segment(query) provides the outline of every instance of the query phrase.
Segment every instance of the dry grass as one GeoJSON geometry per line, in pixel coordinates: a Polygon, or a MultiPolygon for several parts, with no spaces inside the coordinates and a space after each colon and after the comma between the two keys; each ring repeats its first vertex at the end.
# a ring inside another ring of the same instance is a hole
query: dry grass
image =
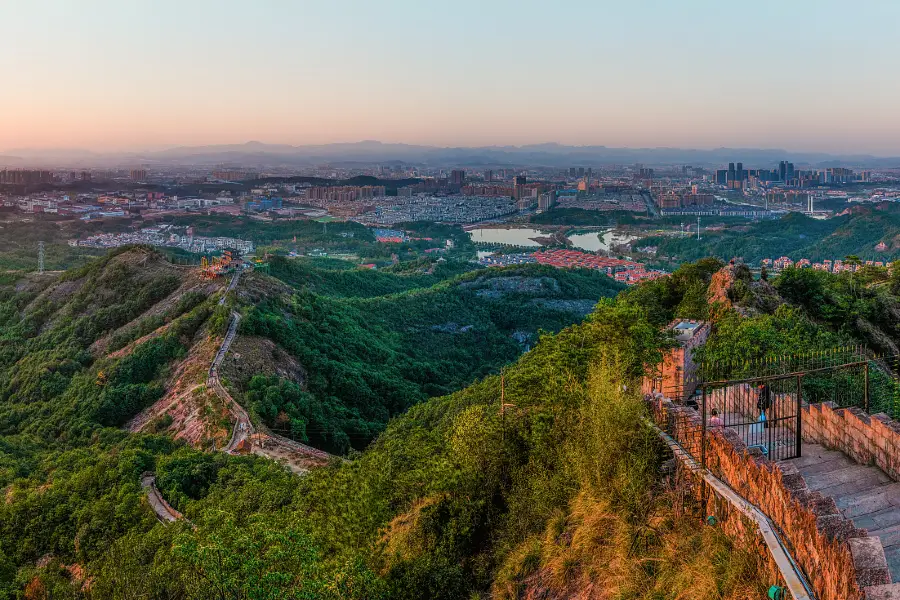
{"type": "Polygon", "coordinates": [[[636,526],[630,525],[605,502],[582,493],[573,500],[567,514],[551,521],[542,537],[528,540],[511,553],[497,575],[492,594],[497,599],[546,599],[578,598],[602,600],[747,600],[765,597],[766,585],[761,580],[755,555],[750,551],[733,548],[728,538],[717,528],[706,526],[689,516],[674,519],[668,516],[666,495],[659,498],[648,522],[636,526]]]}
{"type": "Polygon", "coordinates": [[[423,539],[420,525],[424,514],[445,499],[445,495],[439,494],[420,499],[406,512],[399,515],[390,522],[383,532],[378,544],[383,563],[383,573],[388,572],[394,565],[425,553],[427,542],[423,539]]]}

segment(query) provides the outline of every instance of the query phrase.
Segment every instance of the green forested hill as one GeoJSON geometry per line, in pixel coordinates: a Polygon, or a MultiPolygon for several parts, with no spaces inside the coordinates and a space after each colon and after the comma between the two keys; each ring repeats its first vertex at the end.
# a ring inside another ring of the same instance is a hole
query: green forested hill
{"type": "Polygon", "coordinates": [[[296,288],[297,293],[269,296],[249,307],[240,333],[273,340],[300,364],[307,375],[300,385],[270,377],[255,379],[232,377],[232,383],[247,393],[250,408],[271,427],[282,427],[292,436],[341,454],[350,447],[363,448],[383,428],[388,419],[431,396],[444,395],[497,370],[533,344],[540,331],[557,331],[589,314],[598,299],[614,295],[623,287],[598,272],[558,270],[538,265],[476,271],[454,277],[467,266],[422,262],[416,266],[402,265],[386,272],[339,268],[332,262],[276,259],[270,272],[296,288]]]}
{"type": "MultiPolygon", "coordinates": [[[[493,375],[450,395],[422,402],[400,417],[363,454],[298,478],[266,459],[199,452],[157,436],[106,435],[89,444],[37,454],[27,472],[0,480],[7,501],[0,506],[0,589],[41,591],[54,597],[78,597],[88,575],[93,598],[128,598],[140,593],[162,598],[209,598],[211,589],[224,598],[517,598],[525,594],[563,598],[601,584],[620,597],[648,599],[674,594],[735,599],[764,593],[750,554],[733,548],[717,528],[698,528],[691,517],[666,518],[673,499],[658,485],[660,450],[653,434],[641,424],[641,405],[633,394],[645,363],[655,361],[666,342],[638,302],[603,300],[587,322],[544,337],[500,378],[493,375]],[[155,470],[162,493],[193,522],[164,526],[153,521],[137,481],[144,470],[155,470]],[[701,577],[681,578],[683,572],[702,573],[701,577]]],[[[493,292],[489,279],[471,275],[462,282],[493,292]]],[[[20,447],[15,437],[5,437],[5,449],[20,447]]]]}
{"type": "MultiPolygon", "coordinates": [[[[306,407],[341,397],[346,417],[373,424],[407,407],[383,403],[371,422],[365,410],[399,392],[408,392],[415,405],[394,417],[366,449],[299,478],[268,459],[200,451],[161,435],[129,434],[114,426],[122,413],[137,407],[118,398],[139,399],[161,384],[185,342],[221,331],[231,307],[200,301],[180,284],[186,300],[164,305],[175,332],[134,346],[156,349],[140,360],[91,358],[89,340],[98,336],[121,348],[156,323],[149,314],[113,337],[105,333],[155,299],[142,291],[160,286],[174,273],[163,265],[136,271],[144,259],[128,250],[60,281],[63,290],[41,283],[6,282],[3,293],[4,425],[0,435],[0,598],[33,597],[74,598],[209,598],[386,599],[572,597],[600,588],[620,598],[710,597],[731,600],[764,596],[767,582],[750,550],[735,548],[717,527],[703,526],[690,512],[673,513],[670,507],[685,500],[659,479],[665,454],[643,422],[644,409],[635,392],[646,365],[656,362],[669,342],[660,329],[675,316],[717,320],[705,353],[725,361],[750,348],[756,357],[815,350],[881,332],[884,344],[900,339],[890,322],[900,284],[882,270],[840,276],[793,270],[768,283],[737,269],[722,292],[734,308],[708,304],[710,282],[723,263],[708,259],[601,301],[586,320],[534,339],[534,348],[507,366],[503,375],[458,371],[442,385],[463,388],[431,399],[418,372],[430,365],[452,365],[464,349],[480,361],[503,357],[462,341],[481,326],[495,343],[525,320],[540,318],[548,329],[560,326],[558,311],[528,313],[527,306],[607,290],[608,282],[589,273],[547,271],[543,266],[477,271],[388,295],[350,294],[319,272],[322,295],[292,279],[293,288],[269,276],[251,275],[229,302],[244,312],[251,339],[271,339],[297,357],[318,356],[325,366],[316,371],[308,359],[299,384],[270,374],[250,379],[242,396],[263,419],[270,405],[288,399],[298,421],[306,407]],[[162,494],[191,521],[164,526],[154,519],[139,482],[144,471],[155,471],[162,494]],[[101,281],[136,303],[120,314],[112,295],[101,294],[101,281]],[[41,389],[39,377],[16,377],[27,371],[53,375],[63,393],[41,389]],[[75,364],[62,363],[62,356],[78,349],[87,353],[75,364]],[[370,395],[357,405],[348,388],[370,395]],[[203,325],[189,325],[208,309],[203,325]]],[[[443,375],[429,371],[429,383],[443,375]]]]}
{"type": "Polygon", "coordinates": [[[701,242],[689,237],[680,238],[662,237],[647,238],[640,242],[658,246],[658,254],[681,261],[695,261],[707,256],[715,256],[725,260],[735,257],[743,258],[746,263],[757,266],[762,259],[787,256],[795,260],[806,258],[814,261],[841,259],[849,255],[856,255],[864,259],[888,261],[900,257],[900,208],[892,205],[855,207],[850,214],[821,221],[798,213],[791,213],[777,220],[764,221],[741,227],[733,227],[721,232],[705,230],[701,242]],[[874,246],[883,241],[889,248],[884,252],[877,252],[874,246]]]}

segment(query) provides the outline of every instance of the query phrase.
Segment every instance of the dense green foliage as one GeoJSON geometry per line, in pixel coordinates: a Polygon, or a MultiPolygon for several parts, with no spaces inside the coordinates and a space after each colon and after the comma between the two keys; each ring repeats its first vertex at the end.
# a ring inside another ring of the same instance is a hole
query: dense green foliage
{"type": "Polygon", "coordinates": [[[62,270],[83,265],[92,259],[103,254],[103,250],[84,248],[74,248],[68,245],[69,239],[92,235],[100,232],[102,226],[104,231],[121,231],[128,225],[124,219],[104,224],[85,222],[78,220],[60,220],[38,214],[33,219],[23,220],[16,218],[0,223],[0,271],[11,270],[38,270],[38,243],[43,240],[45,247],[45,269],[50,270],[62,270]]]}
{"type": "Polygon", "coordinates": [[[895,206],[876,206],[854,207],[853,213],[824,220],[814,219],[799,213],[790,213],[777,220],[768,220],[745,226],[731,227],[721,231],[704,231],[703,239],[699,243],[692,237],[651,237],[643,239],[640,244],[657,245],[659,256],[667,256],[679,261],[694,261],[707,256],[715,256],[725,259],[737,257],[752,265],[758,265],[762,259],[787,256],[795,260],[806,258],[814,261],[841,259],[848,255],[857,255],[868,260],[889,260],[900,257],[900,248],[895,241],[900,232],[900,210],[895,206]],[[875,252],[875,246],[882,240],[889,246],[886,253],[875,252]]]}
{"type": "Polygon", "coordinates": [[[252,407],[267,424],[289,429],[289,433],[331,451],[344,452],[351,446],[362,449],[384,426],[389,418],[430,397],[446,394],[496,370],[513,359],[536,338],[539,331],[557,331],[581,318],[600,297],[613,295],[622,287],[596,271],[559,271],[548,266],[529,265],[516,268],[481,270],[447,280],[461,269],[451,263],[419,266],[427,272],[379,272],[318,267],[316,261],[274,260],[272,273],[301,289],[290,297],[266,298],[251,309],[242,323],[242,332],[272,339],[300,362],[307,373],[304,392],[284,383],[255,381],[247,384],[252,407]]]}
{"type": "Polygon", "coordinates": [[[345,261],[326,259],[289,259],[275,256],[270,262],[270,273],[292,286],[322,295],[349,297],[369,297],[386,295],[421,288],[426,288],[472,269],[470,265],[456,262],[434,263],[424,260],[411,263],[403,263],[380,270],[359,269],[354,265],[345,261]]]}
{"type": "MultiPolygon", "coordinates": [[[[157,437],[125,438],[107,447],[65,452],[43,459],[28,477],[16,478],[9,501],[0,507],[0,548],[12,567],[0,582],[10,591],[28,586],[62,597],[73,597],[72,570],[62,567],[76,562],[90,573],[95,598],[121,598],[139,592],[161,597],[208,598],[459,598],[496,588],[495,575],[502,571],[504,586],[542,567],[539,561],[516,562],[522,548],[540,542],[546,528],[566,513],[566,505],[587,493],[622,516],[622,522],[646,554],[662,551],[662,542],[652,542],[641,534],[666,501],[654,491],[660,454],[654,435],[642,425],[640,404],[622,391],[622,381],[632,387],[645,362],[657,361],[664,340],[635,303],[603,301],[589,322],[546,337],[504,376],[506,406],[499,410],[500,379],[496,375],[457,393],[419,405],[393,423],[371,448],[351,463],[337,463],[299,479],[266,460],[199,453],[157,437]],[[136,482],[142,471],[156,469],[160,489],[195,525],[155,525],[136,482]],[[33,561],[48,553],[54,558],[38,569],[33,561]]],[[[715,542],[725,557],[732,553],[720,538],[715,542]]],[[[652,588],[642,579],[635,591],[652,588]]]]}
{"type": "Polygon", "coordinates": [[[711,357],[768,356],[870,337],[897,343],[895,304],[900,280],[875,269],[844,276],[793,270],[763,283],[738,270],[726,295],[734,307],[709,306],[709,284],[723,264],[714,258],[683,266],[673,274],[603,299],[580,324],[576,299],[595,300],[619,291],[609,279],[592,272],[555,270],[537,265],[465,272],[429,261],[402,263],[387,272],[357,271],[335,261],[273,261],[273,279],[254,273],[225,305],[189,292],[161,306],[178,288],[171,269],[130,249],[56,280],[0,278],[0,597],[84,597],[82,572],[91,578],[90,597],[223,598],[509,598],[570,590],[578,574],[599,576],[615,597],[649,600],[664,597],[763,597],[752,555],[732,547],[722,533],[668,510],[676,499],[659,484],[662,451],[634,391],[644,371],[671,343],[661,329],[676,316],[716,320],[706,351],[711,357]],[[204,333],[221,332],[233,307],[245,312],[242,331],[270,338],[300,362],[306,375],[299,383],[268,374],[233,382],[248,408],[266,423],[281,424],[296,436],[339,451],[375,439],[362,451],[299,478],[266,458],[197,451],[158,435],[130,435],[114,427],[158,396],[173,362],[204,333]],[[154,470],[161,493],[191,521],[165,526],[154,519],[139,483],[143,472],[154,470]],[[120,358],[95,355],[90,348],[102,341],[110,348],[132,346],[120,358]],[[523,355],[513,332],[528,332],[532,349],[523,355]],[[159,335],[134,344],[161,321],[170,325],[159,335]],[[589,543],[567,545],[574,535],[589,543]]]}
{"type": "Polygon", "coordinates": [[[400,228],[409,232],[411,240],[401,243],[377,243],[372,229],[354,222],[333,221],[326,223],[309,220],[294,220],[280,219],[265,221],[248,216],[214,215],[207,216],[191,215],[169,219],[165,221],[178,226],[193,226],[196,235],[233,237],[252,240],[259,248],[276,253],[286,253],[293,250],[302,253],[352,254],[365,261],[389,264],[393,256],[404,262],[424,257],[427,250],[437,248],[445,251],[447,239],[453,243],[447,255],[467,260],[474,257],[474,248],[467,233],[461,227],[422,222],[399,224],[400,228]]]}

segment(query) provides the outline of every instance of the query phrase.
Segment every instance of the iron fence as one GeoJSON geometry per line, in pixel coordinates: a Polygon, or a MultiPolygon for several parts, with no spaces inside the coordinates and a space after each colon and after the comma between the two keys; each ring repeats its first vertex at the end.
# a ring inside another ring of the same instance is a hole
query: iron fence
{"type": "Polygon", "coordinates": [[[824,351],[748,361],[721,362],[709,361],[701,362],[688,373],[679,373],[653,382],[647,398],[654,398],[654,414],[658,424],[671,435],[696,459],[704,465],[709,431],[716,429],[732,431],[750,448],[756,448],[772,460],[784,460],[800,456],[802,452],[802,408],[811,404],[831,402],[838,408],[857,407],[870,414],[883,413],[900,420],[900,355],[882,356],[873,355],[860,345],[824,351]]]}

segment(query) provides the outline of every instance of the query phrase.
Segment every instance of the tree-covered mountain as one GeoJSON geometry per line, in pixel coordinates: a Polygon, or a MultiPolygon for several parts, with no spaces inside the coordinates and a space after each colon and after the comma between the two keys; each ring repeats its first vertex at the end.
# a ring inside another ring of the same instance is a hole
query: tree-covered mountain
{"type": "Polygon", "coordinates": [[[142,594],[158,598],[569,598],[600,590],[610,598],[711,597],[737,600],[764,595],[767,581],[752,549],[735,547],[717,527],[700,525],[689,501],[664,476],[665,450],[644,423],[645,410],[636,392],[645,369],[671,344],[662,327],[676,317],[712,319],[707,358],[726,361],[750,348],[757,358],[854,342],[897,344],[898,274],[876,269],[843,275],[791,270],[770,281],[755,281],[746,269],[708,258],[600,301],[583,322],[573,309],[581,297],[615,292],[598,274],[531,266],[456,274],[425,263],[399,267],[388,284],[384,273],[340,269],[312,260],[273,262],[270,275],[252,273],[219,305],[223,283],[198,280],[147,248],[130,248],[63,276],[6,276],[0,283],[0,598],[130,598],[142,594]],[[185,386],[197,394],[171,398],[201,400],[206,368],[234,309],[245,314],[222,377],[263,426],[300,423],[312,442],[324,417],[343,434],[353,446],[361,422],[374,442],[300,478],[267,458],[212,452],[206,441],[227,436],[227,410],[211,401],[197,409],[209,426],[196,443],[165,423],[131,432],[121,427],[131,415],[185,386]],[[166,526],[156,521],[139,482],[151,470],[162,495],[187,518],[166,526]],[[525,354],[514,331],[560,330],[536,334],[525,354]]]}
{"type": "Polygon", "coordinates": [[[855,206],[846,214],[825,220],[820,220],[798,213],[790,213],[777,220],[767,220],[743,226],[732,226],[722,231],[704,230],[700,242],[692,237],[647,237],[640,244],[658,245],[658,255],[668,257],[678,262],[695,261],[707,256],[716,256],[727,260],[735,256],[756,267],[763,258],[774,259],[783,256],[796,260],[807,258],[813,261],[841,259],[849,255],[856,255],[866,260],[890,261],[900,257],[900,208],[893,204],[855,206]],[[885,242],[886,250],[880,251],[875,248],[881,242],[885,242]]]}
{"type": "MultiPolygon", "coordinates": [[[[691,516],[666,517],[673,499],[660,483],[661,448],[643,424],[641,405],[633,391],[646,363],[654,362],[667,341],[639,303],[626,296],[601,302],[586,321],[542,338],[501,377],[492,374],[455,393],[420,402],[396,418],[367,450],[298,478],[265,458],[205,452],[157,434],[131,434],[95,423],[90,437],[51,439],[12,433],[2,436],[4,503],[0,503],[0,587],[8,596],[125,598],[141,592],[156,597],[209,598],[354,598],[569,597],[599,584],[624,597],[654,598],[663,593],[707,594],[713,585],[724,598],[738,598],[763,591],[751,553],[734,548],[720,530],[695,528],[691,516]],[[166,526],[155,521],[138,482],[143,471],[155,471],[161,493],[190,520],[166,526]],[[678,576],[686,571],[706,574],[698,579],[678,576]]],[[[504,272],[476,272],[421,290],[374,298],[319,297],[334,303],[355,305],[386,326],[461,315],[491,314],[493,302],[507,312],[529,300],[546,300],[536,293],[548,285],[554,293],[602,289],[594,276],[573,272],[561,277],[537,267],[504,272]],[[395,321],[387,314],[389,298],[398,302],[395,321]],[[455,305],[463,296],[476,308],[455,305]]],[[[295,291],[262,276],[231,300],[234,307],[260,293],[294,298],[312,291],[295,291]]],[[[282,324],[310,317],[280,303],[282,324]]],[[[692,290],[703,268],[685,275],[682,290],[692,290]]],[[[80,388],[106,387],[93,371],[80,388]]],[[[214,308],[205,335],[218,335],[214,308]]],[[[273,390],[250,385],[264,403],[273,390]]],[[[96,269],[82,285],[102,278],[108,269],[96,269]]],[[[276,308],[258,305],[252,309],[274,316],[276,308]]]]}

